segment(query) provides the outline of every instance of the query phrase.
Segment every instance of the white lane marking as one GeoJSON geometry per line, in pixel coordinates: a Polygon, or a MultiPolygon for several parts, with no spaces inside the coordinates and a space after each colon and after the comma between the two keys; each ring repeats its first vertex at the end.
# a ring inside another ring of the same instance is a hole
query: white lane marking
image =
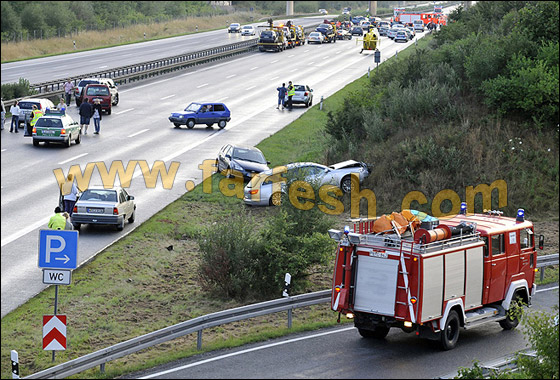
{"type": "Polygon", "coordinates": [[[270,79],[270,81],[271,81],[275,80],[279,78],[279,76],[277,76],[270,79]]]}
{"type": "Polygon", "coordinates": [[[7,150],[8,149],[2,149],[1,152],[3,152],[7,150]]]}
{"type": "Polygon", "coordinates": [[[534,292],[537,293],[542,292],[550,290],[558,289],[559,287],[560,286],[556,286],[552,287],[543,289],[538,289],[534,292]]]}
{"type": "Polygon", "coordinates": [[[164,100],[175,96],[177,95],[174,94],[160,98],[160,100],[164,100]]]}
{"type": "Polygon", "coordinates": [[[164,80],[154,82],[139,86],[128,89],[119,92],[123,93],[131,91],[140,89],[148,86],[152,86],[152,85],[165,82],[175,78],[168,78],[166,79],[162,79],[164,80]]]}
{"type": "Polygon", "coordinates": [[[310,50],[308,49],[309,50],[304,50],[304,52],[308,52],[310,50]]]}
{"type": "Polygon", "coordinates": [[[290,57],[294,57],[295,55],[294,56],[293,54],[288,56],[290,59],[290,57]]]}
{"type": "Polygon", "coordinates": [[[256,87],[257,86],[252,86],[248,88],[246,88],[246,90],[250,90],[256,87]]]}
{"type": "Polygon", "coordinates": [[[315,63],[314,61],[313,61],[308,64],[309,65],[311,65],[315,63]]]}
{"type": "Polygon", "coordinates": [[[218,98],[218,102],[222,102],[230,97],[227,96],[226,97],[219,99],[218,98]]]}
{"type": "Polygon", "coordinates": [[[326,56],[322,58],[324,59],[323,60],[330,58],[331,57],[326,56]]]}
{"type": "Polygon", "coordinates": [[[154,377],[161,376],[174,372],[183,370],[189,368],[223,359],[248,353],[278,346],[314,338],[347,331],[356,329],[353,327],[349,327],[338,330],[315,334],[308,336],[297,338],[292,339],[280,342],[273,343],[240,351],[219,356],[212,358],[207,359],[197,362],[188,364],[180,367],[167,370],[140,378],[141,379],[149,379],[154,377]]]}
{"type": "Polygon", "coordinates": [[[127,109],[119,112],[114,113],[117,115],[120,115],[130,111],[134,110],[134,108],[129,108],[131,109],[127,109]]]}
{"type": "Polygon", "coordinates": [[[191,72],[180,75],[179,74],[180,77],[190,75],[196,73],[197,71],[193,72],[191,72]]]}
{"type": "Polygon", "coordinates": [[[228,76],[225,78],[229,79],[236,76],[236,74],[233,74],[228,76]]]}
{"type": "Polygon", "coordinates": [[[289,72],[291,73],[297,71],[298,71],[298,69],[294,69],[289,72]]]}
{"type": "Polygon", "coordinates": [[[35,223],[24,228],[18,232],[9,236],[1,241],[1,245],[2,247],[23,236],[40,227],[47,225],[50,219],[50,216],[38,221],[35,223]]]}
{"type": "MultiPolygon", "coordinates": [[[[275,61],[271,61],[271,64],[278,62],[278,60],[273,60],[275,61]]],[[[292,56],[293,56],[293,55],[292,54],[292,56]]],[[[291,56],[290,55],[290,57],[291,57],[291,56]]]]}
{"type": "Polygon", "coordinates": [[[126,137],[133,137],[145,132],[149,130],[150,129],[146,129],[142,130],[133,134],[132,134],[126,137]]]}
{"type": "Polygon", "coordinates": [[[251,71],[256,69],[259,67],[254,67],[249,70],[251,71]]]}
{"type": "Polygon", "coordinates": [[[68,162],[75,160],[84,156],[88,154],[89,153],[84,153],[79,155],[64,161],[58,163],[58,165],[62,165],[68,162]]]}
{"type": "Polygon", "coordinates": [[[102,69],[103,68],[109,67],[106,65],[98,67],[102,69]]]}
{"type": "Polygon", "coordinates": [[[206,86],[209,84],[207,83],[197,86],[197,88],[201,88],[206,86]]]}

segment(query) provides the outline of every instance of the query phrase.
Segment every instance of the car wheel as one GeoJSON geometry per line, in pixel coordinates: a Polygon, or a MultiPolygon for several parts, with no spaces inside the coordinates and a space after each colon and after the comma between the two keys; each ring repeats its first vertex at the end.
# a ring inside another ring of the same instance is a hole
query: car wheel
{"type": "Polygon", "coordinates": [[[65,143],[64,145],[67,149],[68,148],[71,146],[71,134],[65,143]]]}
{"type": "Polygon", "coordinates": [[[114,101],[113,105],[117,105],[119,101],[119,95],[117,94],[115,98],[115,103],[114,101]]]}
{"type": "Polygon", "coordinates": [[[111,115],[112,110],[110,107],[107,111],[107,115],[111,115]]]}
{"type": "Polygon", "coordinates": [[[38,145],[39,147],[39,141],[38,141],[34,139],[33,140],[33,146],[37,147],[38,145]]]}
{"type": "Polygon", "coordinates": [[[344,177],[341,182],[341,190],[345,193],[350,193],[352,190],[352,184],[351,177],[352,176],[348,175],[344,177]]]}
{"type": "Polygon", "coordinates": [[[192,129],[195,125],[195,120],[193,119],[189,119],[186,124],[187,128],[192,129]]]}
{"type": "Polygon", "coordinates": [[[178,123],[174,123],[175,128],[180,128],[181,125],[178,123]]]}
{"type": "Polygon", "coordinates": [[[225,127],[227,123],[225,120],[220,120],[218,123],[219,128],[221,129],[225,128],[225,127]]]}
{"type": "Polygon", "coordinates": [[[309,101],[305,103],[305,107],[308,108],[310,106],[310,102],[309,101]]]}
{"type": "Polygon", "coordinates": [[[82,143],[81,142],[81,135],[82,134],[78,133],[78,137],[75,139],[75,143],[78,144],[82,143]]]}
{"type": "Polygon", "coordinates": [[[272,206],[280,206],[281,204],[282,196],[281,192],[275,192],[277,193],[273,193],[270,199],[269,204],[272,206]]]}
{"type": "Polygon", "coordinates": [[[133,211],[132,215],[131,215],[129,219],[128,217],[128,222],[130,223],[134,223],[135,219],[135,211],[133,211]]]}
{"type": "Polygon", "coordinates": [[[81,227],[81,223],[72,223],[74,230],[75,230],[79,231],[81,227]]]}
{"type": "Polygon", "coordinates": [[[206,123],[207,127],[212,127],[213,123],[207,123],[207,125],[206,123]]]}
{"type": "Polygon", "coordinates": [[[117,232],[118,231],[122,231],[124,228],[124,217],[122,221],[120,224],[116,225],[117,232]]]}
{"type": "Polygon", "coordinates": [[[440,333],[440,341],[443,349],[448,350],[453,349],[456,345],[459,336],[460,326],[460,321],[457,312],[453,309],[449,314],[443,330],[440,333]]]}
{"type": "Polygon", "coordinates": [[[79,106],[81,105],[81,100],[80,102],[77,98],[76,100],[76,106],[80,107],[79,106]]]}

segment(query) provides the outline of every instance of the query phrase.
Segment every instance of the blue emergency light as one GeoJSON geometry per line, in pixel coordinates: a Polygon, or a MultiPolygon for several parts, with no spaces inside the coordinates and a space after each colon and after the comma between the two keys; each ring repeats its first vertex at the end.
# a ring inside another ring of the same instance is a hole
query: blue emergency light
{"type": "Polygon", "coordinates": [[[460,214],[465,215],[466,215],[467,207],[467,203],[465,202],[461,202],[460,209],[460,214]]]}
{"type": "Polygon", "coordinates": [[[350,230],[349,226],[345,226],[344,229],[344,233],[347,235],[350,231],[350,230]]]}
{"type": "Polygon", "coordinates": [[[520,208],[519,208],[517,212],[516,222],[524,222],[524,209],[520,208]]]}

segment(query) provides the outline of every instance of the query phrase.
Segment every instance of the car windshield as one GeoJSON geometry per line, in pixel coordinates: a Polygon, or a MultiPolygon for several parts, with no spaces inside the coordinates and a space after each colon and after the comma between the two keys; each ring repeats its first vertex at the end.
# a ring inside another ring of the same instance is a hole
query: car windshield
{"type": "Polygon", "coordinates": [[[253,29],[253,27],[251,26],[244,26],[243,29],[253,29]]]}
{"type": "Polygon", "coordinates": [[[332,25],[328,24],[321,24],[317,27],[320,28],[332,28],[332,25]]]}
{"type": "Polygon", "coordinates": [[[260,151],[252,150],[241,148],[235,148],[233,152],[232,158],[247,161],[259,163],[264,164],[266,164],[266,161],[263,155],[260,151]]]}
{"type": "Polygon", "coordinates": [[[318,32],[313,32],[308,35],[311,37],[317,37],[321,34],[318,32]]]}
{"type": "Polygon", "coordinates": [[[304,85],[294,85],[295,91],[306,91],[306,89],[304,85]]]}
{"type": "Polygon", "coordinates": [[[184,111],[193,112],[197,112],[201,106],[201,104],[197,103],[190,103],[184,110],[184,111]]]}
{"type": "Polygon", "coordinates": [[[37,127],[53,127],[62,128],[63,126],[62,122],[60,119],[56,118],[50,118],[42,117],[37,120],[37,121],[35,125],[37,127]]]}
{"type": "Polygon", "coordinates": [[[104,96],[108,96],[109,94],[109,89],[106,87],[100,87],[96,86],[94,87],[88,87],[86,94],[96,96],[94,95],[104,96]]]}
{"type": "Polygon", "coordinates": [[[275,33],[272,31],[268,30],[261,32],[261,37],[269,38],[273,38],[275,37],[275,33]]]}
{"type": "Polygon", "coordinates": [[[96,80],[83,80],[79,82],[78,87],[84,87],[88,85],[89,84],[96,84],[100,82],[96,80]]]}
{"type": "Polygon", "coordinates": [[[95,189],[89,189],[84,191],[78,200],[93,201],[102,201],[117,202],[117,195],[115,190],[95,189]]]}
{"type": "Polygon", "coordinates": [[[234,27],[238,27],[241,25],[237,23],[233,23],[229,26],[234,27]]]}

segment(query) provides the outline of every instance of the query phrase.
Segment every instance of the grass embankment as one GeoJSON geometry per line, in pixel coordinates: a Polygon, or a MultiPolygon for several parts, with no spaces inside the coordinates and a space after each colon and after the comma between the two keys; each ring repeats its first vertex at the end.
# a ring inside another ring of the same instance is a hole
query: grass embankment
{"type": "Polygon", "coordinates": [[[239,12],[232,15],[221,15],[210,17],[197,17],[160,23],[142,24],[133,25],[122,28],[110,29],[102,31],[87,31],[62,38],[39,39],[19,42],[1,42],[1,63],[58,55],[122,45],[195,33],[221,29],[227,34],[226,29],[230,22],[248,23],[260,20],[263,16],[259,14],[244,12],[239,12]],[[72,41],[77,42],[75,50],[72,41]]]}
{"type": "MultiPolygon", "coordinates": [[[[235,213],[248,212],[259,222],[263,220],[271,210],[267,208],[245,208],[240,199],[222,196],[217,187],[222,176],[214,175],[212,194],[204,194],[201,185],[166,207],[117,243],[106,249],[85,265],[74,271],[72,285],[59,287],[59,313],[68,315],[68,349],[56,354],[56,365],[128,339],[205,314],[240,306],[238,302],[210,297],[202,291],[197,280],[198,246],[194,239],[204,227],[221,222],[222,217],[235,213]]],[[[365,85],[368,79],[364,76],[325,100],[323,112],[316,105],[284,129],[258,144],[273,166],[294,161],[312,161],[323,162],[327,141],[323,130],[329,110],[333,111],[341,107],[345,98],[365,85]]],[[[15,348],[19,353],[21,373],[25,376],[52,366],[51,353],[41,350],[42,333],[41,320],[42,314],[52,314],[54,301],[54,289],[49,288],[2,319],[1,376],[6,379],[10,376],[9,351],[15,348]]],[[[293,328],[288,331],[286,312],[229,324],[203,331],[203,351],[209,351],[272,338],[293,332],[315,329],[336,324],[336,315],[326,304],[293,310],[293,328]]],[[[199,353],[196,349],[196,333],[108,363],[104,375],[97,368],[78,374],[74,378],[113,378],[128,372],[145,369],[161,363],[199,353]]],[[[318,270],[306,292],[329,289],[331,266],[322,271],[318,270]]],[[[412,49],[399,53],[399,59],[405,59],[412,49]]],[[[343,226],[346,215],[341,215],[339,227],[343,226]]],[[[246,305],[256,300],[247,300],[246,305]]],[[[546,271],[547,277],[553,273],[546,271]]]]}

